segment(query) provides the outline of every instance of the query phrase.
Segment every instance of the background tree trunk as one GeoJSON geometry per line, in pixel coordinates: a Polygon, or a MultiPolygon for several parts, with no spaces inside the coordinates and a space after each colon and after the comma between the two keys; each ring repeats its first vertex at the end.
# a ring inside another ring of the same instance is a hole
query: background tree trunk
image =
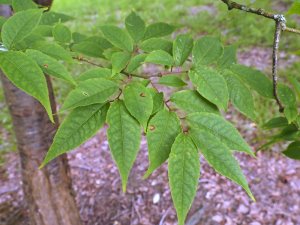
{"type": "MultiPolygon", "coordinates": [[[[72,190],[67,159],[65,155],[54,160],[41,170],[38,168],[51,144],[58,126],[58,119],[56,118],[56,123],[52,125],[44,109],[38,101],[17,88],[1,73],[1,78],[4,90],[6,101],[9,107],[13,122],[19,152],[21,161],[23,188],[25,197],[29,211],[29,217],[31,225],[81,225],[81,221],[72,190]]],[[[50,78],[46,75],[53,113],[56,113],[56,106],[50,78]]],[[[11,13],[10,6],[0,5],[0,15],[8,17],[11,13]]],[[[44,5],[45,1],[36,1],[36,2],[44,5]]],[[[46,3],[51,5],[51,1],[47,1],[46,3]]]]}

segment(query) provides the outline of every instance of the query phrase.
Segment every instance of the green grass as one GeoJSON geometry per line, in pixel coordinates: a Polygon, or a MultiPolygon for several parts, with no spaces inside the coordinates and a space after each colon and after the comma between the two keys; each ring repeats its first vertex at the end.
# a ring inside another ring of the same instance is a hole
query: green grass
{"type": "MultiPolygon", "coordinates": [[[[207,34],[221,36],[227,42],[236,44],[240,47],[245,47],[253,45],[264,46],[272,46],[274,25],[272,21],[260,17],[236,10],[228,11],[226,5],[218,0],[145,0],[141,1],[131,0],[120,0],[116,1],[102,0],[88,0],[84,1],[74,0],[66,0],[64,1],[54,1],[53,10],[73,15],[78,21],[74,21],[72,25],[75,30],[90,34],[94,34],[99,32],[99,26],[103,24],[122,24],[126,16],[133,10],[137,11],[148,23],[153,22],[161,21],[173,24],[177,26],[179,30],[182,29],[192,34],[196,37],[201,34],[207,34]]],[[[239,2],[272,11],[275,8],[279,1],[273,1],[263,0],[255,1],[245,0],[239,2]]],[[[293,35],[286,35],[282,42],[282,46],[286,46],[290,49],[300,48],[298,42],[293,35]]],[[[290,0],[280,1],[284,3],[288,6],[293,2],[290,0]]],[[[288,17],[291,26],[296,26],[295,22],[288,17]]]]}

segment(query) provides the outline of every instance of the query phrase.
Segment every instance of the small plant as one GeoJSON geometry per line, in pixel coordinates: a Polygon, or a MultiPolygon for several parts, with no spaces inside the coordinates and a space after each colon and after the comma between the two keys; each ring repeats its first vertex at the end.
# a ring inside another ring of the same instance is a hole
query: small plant
{"type": "Polygon", "coordinates": [[[107,123],[107,134],[111,153],[117,165],[122,181],[122,190],[126,191],[128,177],[139,150],[142,135],[146,136],[149,154],[149,167],[144,176],[146,178],[167,160],[170,187],[173,201],[178,215],[179,224],[183,224],[196,194],[200,172],[199,152],[217,172],[243,187],[251,199],[256,201],[237,161],[233,155],[235,150],[254,156],[253,152],[234,126],[222,117],[222,112],[226,112],[229,102],[239,111],[251,120],[255,119],[255,110],[252,93],[256,92],[263,97],[276,100],[284,113],[284,117],[274,118],[265,124],[265,128],[283,128],[281,133],[272,137],[270,143],[282,140],[294,141],[284,153],[290,157],[299,159],[299,119],[295,94],[286,84],[279,83],[274,96],[274,82],[262,73],[254,69],[236,63],[236,49],[232,46],[224,46],[218,37],[207,36],[194,40],[187,34],[178,34],[174,40],[163,38],[175,32],[174,26],[160,22],[147,25],[134,11],[125,19],[125,29],[110,25],[100,27],[103,36],[85,36],[87,34],[73,33],[62,23],[72,18],[65,15],[41,10],[31,0],[11,2],[16,13],[3,24],[1,30],[2,46],[0,56],[0,66],[9,80],[19,88],[35,98],[43,105],[49,116],[50,120],[54,122],[44,73],[69,83],[73,88],[65,99],[61,111],[71,111],[58,129],[52,145],[41,167],[60,155],[75,148],[93,136],[107,123]],[[75,61],[86,62],[96,67],[85,72],[75,79],[62,63],[75,61]],[[146,64],[156,64],[162,71],[156,74],[144,74],[142,68],[146,64]],[[170,97],[156,88],[157,81],[161,85],[176,87],[170,97]]]}

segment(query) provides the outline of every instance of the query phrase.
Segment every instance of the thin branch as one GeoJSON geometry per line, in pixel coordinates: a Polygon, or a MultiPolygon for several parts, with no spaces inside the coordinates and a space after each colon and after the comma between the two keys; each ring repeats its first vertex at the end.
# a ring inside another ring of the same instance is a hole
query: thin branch
{"type": "Polygon", "coordinates": [[[297,29],[284,26],[282,26],[282,30],[285,31],[293,33],[298,34],[300,35],[300,30],[297,29]]]}
{"type": "Polygon", "coordinates": [[[72,58],[82,62],[84,62],[94,66],[101,67],[102,67],[102,65],[95,63],[84,58],[80,56],[75,56],[77,57],[72,57],[72,58]]]}
{"type": "Polygon", "coordinates": [[[278,58],[279,46],[281,34],[281,25],[279,21],[276,21],[275,26],[275,30],[273,48],[273,56],[272,69],[273,87],[273,94],[277,103],[279,107],[279,111],[282,112],[284,111],[284,108],[278,96],[277,89],[277,83],[278,79],[277,75],[278,67],[278,58]]]}
{"type": "Polygon", "coordinates": [[[235,2],[230,0],[220,0],[223,2],[227,5],[229,10],[236,9],[251,13],[256,14],[275,21],[275,31],[274,35],[273,52],[272,72],[273,86],[273,95],[279,108],[279,111],[282,112],[284,111],[284,108],[279,98],[277,90],[277,84],[278,78],[277,74],[278,68],[278,56],[280,39],[281,35],[281,31],[285,31],[292,32],[298,34],[300,34],[300,30],[294,29],[295,28],[290,28],[286,26],[286,20],[284,16],[280,14],[274,14],[266,11],[260,8],[256,9],[257,8],[252,8],[235,2]]]}
{"type": "Polygon", "coordinates": [[[267,12],[263,9],[259,8],[255,8],[249,7],[245,5],[240,4],[230,0],[220,0],[223,2],[227,5],[228,9],[229,10],[236,9],[244,11],[250,13],[256,14],[270,19],[277,20],[277,15],[269,12],[267,12]]]}

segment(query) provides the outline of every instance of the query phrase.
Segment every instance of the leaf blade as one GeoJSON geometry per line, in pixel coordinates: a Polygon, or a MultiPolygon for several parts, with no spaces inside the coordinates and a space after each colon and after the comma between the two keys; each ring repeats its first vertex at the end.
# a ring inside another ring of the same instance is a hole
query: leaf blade
{"type": "Polygon", "coordinates": [[[197,149],[190,137],[184,134],[179,134],[176,139],[172,147],[169,160],[168,167],[169,172],[168,173],[171,192],[172,198],[176,209],[179,225],[183,225],[188,212],[191,206],[196,194],[199,179],[200,175],[200,165],[198,153],[197,149]]]}
{"type": "Polygon", "coordinates": [[[107,114],[107,122],[109,126],[107,132],[108,140],[111,152],[114,159],[118,167],[120,175],[122,179],[122,186],[124,193],[126,190],[127,182],[129,174],[138,153],[140,144],[141,136],[140,127],[136,120],[130,115],[126,108],[122,100],[116,100],[111,106],[107,114]]]}

